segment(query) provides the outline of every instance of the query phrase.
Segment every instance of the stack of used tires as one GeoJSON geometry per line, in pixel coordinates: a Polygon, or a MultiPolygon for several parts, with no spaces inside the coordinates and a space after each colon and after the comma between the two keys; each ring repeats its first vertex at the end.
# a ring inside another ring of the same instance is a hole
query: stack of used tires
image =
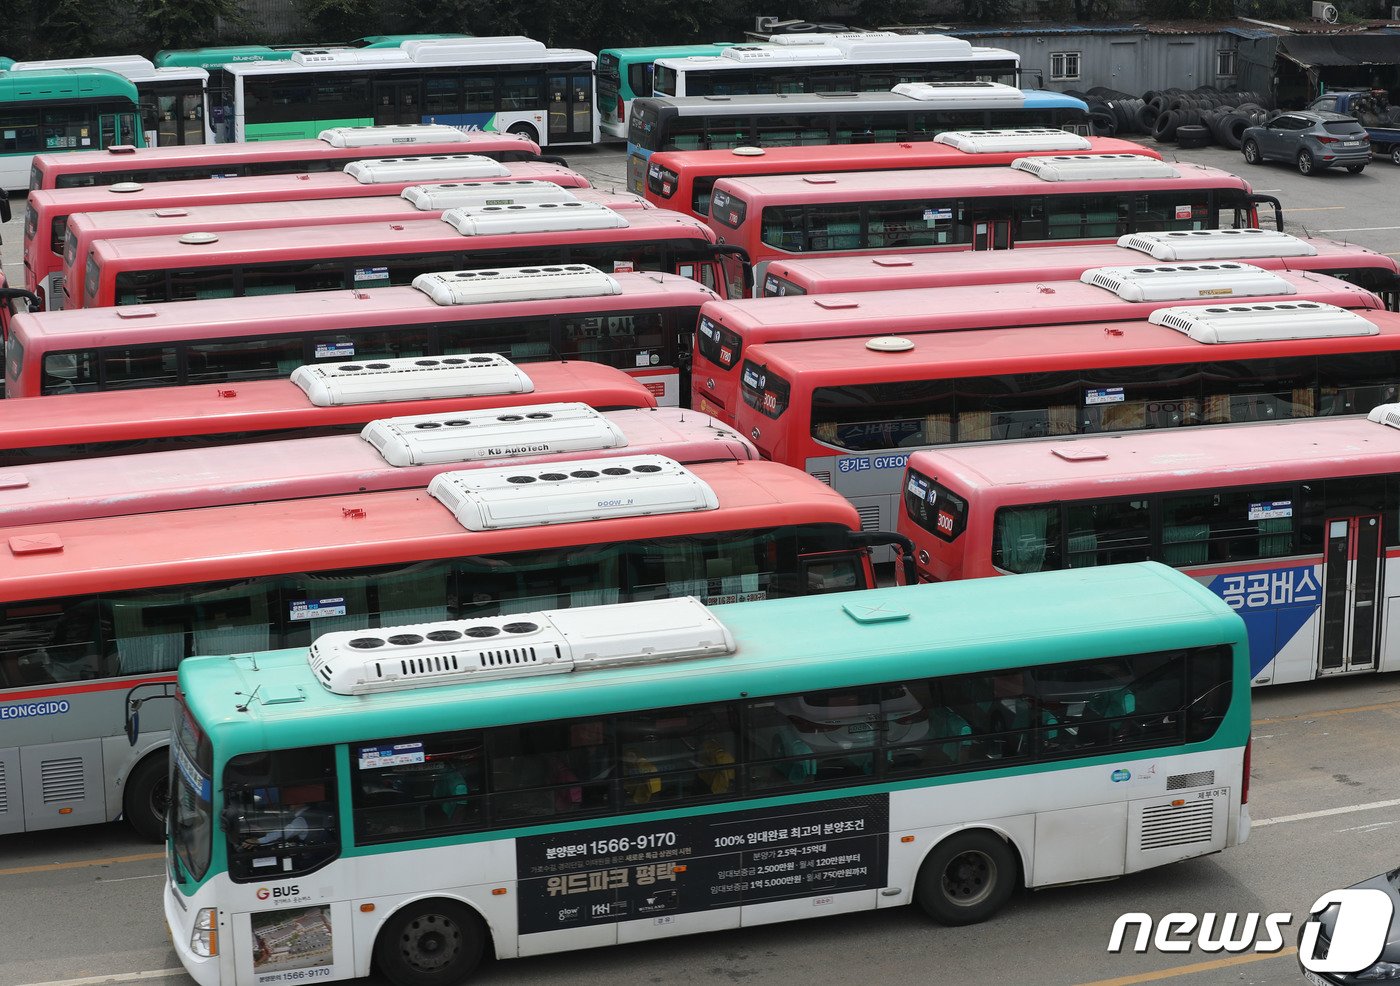
{"type": "Polygon", "coordinates": [[[1175,142],[1184,148],[1205,146],[1213,143],[1235,150],[1241,146],[1243,131],[1250,126],[1267,121],[1274,114],[1266,107],[1265,96],[1253,91],[1223,90],[1205,86],[1192,90],[1170,89],[1146,92],[1139,98],[1120,91],[1099,87],[1083,92],[1071,91],[1067,93],[1088,103],[1091,132],[1096,136],[1150,136],[1160,142],[1175,142]]]}

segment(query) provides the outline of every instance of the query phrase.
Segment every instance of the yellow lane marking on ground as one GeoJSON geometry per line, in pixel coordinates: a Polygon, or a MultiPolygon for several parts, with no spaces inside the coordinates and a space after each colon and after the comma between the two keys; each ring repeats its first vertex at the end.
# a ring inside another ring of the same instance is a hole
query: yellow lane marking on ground
{"type": "Polygon", "coordinates": [[[1251,723],[1255,726],[1263,726],[1305,720],[1400,708],[1400,700],[1389,702],[1296,714],[1296,715],[1256,719],[1251,723]]]}
{"type": "Polygon", "coordinates": [[[1133,986],[1137,984],[1154,982],[1235,967],[1262,961],[1295,955],[1297,951],[1296,947],[1289,947],[1273,953],[1239,955],[1163,970],[1079,984],[1079,986],[1133,986]]]}
{"type": "Polygon", "coordinates": [[[164,852],[145,853],[86,860],[80,860],[0,869],[0,876],[8,876],[44,872],[50,872],[91,867],[160,860],[164,858],[164,852]]]}
{"type": "Polygon", "coordinates": [[[1329,211],[1346,209],[1348,207],[1342,206],[1330,206],[1326,207],[1288,207],[1288,213],[1308,211],[1329,211]]]}

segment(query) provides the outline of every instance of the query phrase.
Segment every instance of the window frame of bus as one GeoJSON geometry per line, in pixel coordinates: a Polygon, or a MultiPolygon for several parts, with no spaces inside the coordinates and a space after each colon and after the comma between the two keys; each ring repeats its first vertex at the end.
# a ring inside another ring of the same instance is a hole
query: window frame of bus
{"type": "Polygon", "coordinates": [[[724,190],[716,190],[712,190],[710,196],[710,210],[709,215],[716,221],[729,228],[737,230],[742,226],[747,215],[748,206],[746,201],[724,190]]]}
{"type": "Polygon", "coordinates": [[[319,869],[340,857],[341,849],[336,748],[330,745],[242,754],[231,758],[222,765],[221,816],[229,877],[233,883],[246,883],[304,875],[319,869]],[[274,828],[263,832],[262,839],[280,831],[285,838],[270,842],[261,841],[246,815],[235,815],[235,800],[239,794],[247,794],[246,811],[255,811],[260,798],[264,806],[260,811],[274,828]],[[319,833],[319,839],[291,839],[289,829],[300,818],[308,833],[319,833]],[[242,784],[233,779],[245,762],[248,768],[242,784]],[[306,763],[287,770],[282,764],[304,759],[306,763]],[[260,776],[255,773],[263,762],[267,764],[260,776]],[[300,849],[291,849],[292,844],[300,842],[300,849]],[[301,813],[295,810],[298,805],[305,806],[301,813]]]}
{"type": "Polygon", "coordinates": [[[1145,500],[1142,512],[1148,524],[1137,531],[1143,559],[1157,560],[1177,568],[1270,560],[1322,552],[1324,519],[1343,509],[1382,514],[1384,541],[1392,546],[1400,535],[1400,512],[1385,507],[1400,498],[1400,479],[1387,475],[1362,474],[1318,480],[1300,480],[1277,483],[1259,483],[1136,494],[1000,506],[994,514],[989,545],[992,566],[1005,574],[1049,570],[1043,561],[1039,567],[1007,567],[998,535],[1013,514],[1047,510],[1046,535],[1031,548],[1041,550],[1043,558],[1054,558],[1054,568],[1098,566],[1097,558],[1090,564],[1073,564],[1075,552],[1068,544],[1071,537],[1069,511],[1074,508],[1145,500]],[[1256,525],[1253,531],[1217,529],[1215,522],[1167,525],[1168,510],[1208,496],[1218,502],[1242,498],[1246,506],[1246,521],[1256,525]],[[1172,548],[1191,547],[1193,540],[1206,550],[1202,558],[1168,557],[1172,548]],[[1169,527],[1184,535],[1204,526],[1205,536],[1166,538],[1169,527]],[[1290,520],[1285,529],[1263,529],[1262,522],[1290,520]],[[1262,515],[1250,521],[1247,513],[1257,504],[1262,515]],[[1261,516],[1271,508],[1275,512],[1287,509],[1287,516],[1261,516]],[[1255,549],[1240,551],[1239,544],[1253,540],[1255,549]],[[1224,557],[1212,557],[1223,544],[1224,557]],[[1341,499],[1333,491],[1344,491],[1341,499]],[[1376,496],[1377,483],[1383,492],[1376,496]]]}
{"type": "Polygon", "coordinates": [[[772,373],[766,366],[761,366],[749,359],[745,359],[741,365],[740,384],[741,395],[745,403],[767,417],[777,421],[791,405],[791,383],[785,379],[772,373]],[[769,384],[777,384],[776,389],[769,384]],[[756,375],[751,379],[750,372],[756,375]],[[773,399],[768,401],[770,394],[773,399]]]}
{"type": "Polygon", "coordinates": [[[906,472],[902,494],[906,516],[919,527],[943,541],[952,543],[966,531],[969,513],[969,501],[946,486],[910,467],[906,472]]]}
{"type": "Polygon", "coordinates": [[[1183,747],[1211,740],[1234,699],[1234,650],[1223,644],[992,669],[967,674],[853,683],[845,686],[630,712],[368,739],[339,746],[349,761],[352,839],[360,847],[434,839],[456,834],[519,829],[571,820],[746,801],[804,791],[834,790],[1024,765],[1118,756],[1128,750],[1183,747]],[[480,786],[473,791],[466,773],[449,764],[461,783],[392,804],[367,802],[366,795],[397,792],[402,788],[366,792],[361,782],[371,770],[396,770],[366,766],[387,749],[407,750],[416,758],[407,774],[424,773],[444,745],[466,749],[463,759],[480,786]],[[819,750],[802,737],[824,731],[831,717],[866,723],[870,704],[887,727],[900,714],[914,727],[942,711],[943,728],[926,727],[922,735],[891,740],[894,730],[874,727],[868,747],[819,750]],[[454,808],[445,824],[369,832],[365,817],[390,807],[426,810],[450,805],[454,808]],[[1131,688],[1164,673],[1177,683],[1175,703],[1143,710],[1131,688]],[[637,730],[643,741],[624,751],[625,723],[633,718],[647,727],[666,722],[680,741],[659,752],[661,728],[637,730]],[[1113,686],[1077,696],[1068,683],[1107,678],[1113,686]],[[821,725],[800,714],[810,707],[827,711],[821,725]],[[520,812],[518,798],[537,794],[536,809],[520,812]],[[731,745],[707,753],[714,736],[728,736],[731,745]],[[535,779],[499,788],[502,777],[535,779]],[[1092,674],[1115,667],[1129,677],[1092,674]],[[694,782],[693,793],[673,792],[687,781],[694,782]],[[546,737],[530,744],[520,739],[532,732],[546,737]]]}

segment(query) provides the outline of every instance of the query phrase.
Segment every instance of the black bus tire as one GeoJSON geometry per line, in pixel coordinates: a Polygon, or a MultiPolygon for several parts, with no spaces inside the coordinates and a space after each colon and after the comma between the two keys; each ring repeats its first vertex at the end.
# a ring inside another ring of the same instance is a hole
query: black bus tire
{"type": "Polygon", "coordinates": [[[374,960],[381,974],[394,986],[456,986],[466,980],[476,969],[483,955],[487,936],[485,926],[477,914],[459,902],[438,898],[417,901],[404,907],[390,918],[380,930],[374,946],[374,960]]]}
{"type": "Polygon", "coordinates": [[[991,917],[1007,903],[1017,884],[1018,866],[1015,852],[1005,840],[990,831],[976,830],[952,835],[933,849],[922,865],[915,886],[915,899],[923,910],[938,923],[955,926],[978,923],[991,917]]]}
{"type": "Polygon", "coordinates": [[[524,137],[532,141],[538,145],[540,140],[539,132],[534,126],[524,123],[518,123],[509,127],[507,132],[524,137]]]}
{"type": "Polygon", "coordinates": [[[166,814],[169,804],[168,752],[163,749],[147,756],[136,765],[126,778],[123,795],[123,817],[142,838],[155,842],[164,841],[166,829],[166,814]]]}

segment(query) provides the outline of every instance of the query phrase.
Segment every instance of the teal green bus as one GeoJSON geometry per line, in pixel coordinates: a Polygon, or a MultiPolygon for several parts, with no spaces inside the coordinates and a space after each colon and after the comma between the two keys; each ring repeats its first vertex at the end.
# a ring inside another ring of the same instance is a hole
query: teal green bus
{"type": "Polygon", "coordinates": [[[179,669],[164,917],[184,967],[201,986],[248,986],[381,975],[395,986],[433,986],[464,981],[484,955],[513,958],[915,903],[941,924],[971,924],[997,913],[1017,889],[1102,880],[1230,848],[1247,839],[1250,705],[1247,639],[1243,620],[1203,585],[1159,563],[1140,564],[715,606],[688,597],[321,635],[310,648],[184,660],[179,669]]]}
{"type": "Polygon", "coordinates": [[[297,45],[285,46],[243,45],[164,50],[157,53],[153,61],[157,67],[193,67],[212,71],[234,63],[265,61],[289,61],[295,51],[316,48],[396,48],[406,41],[471,37],[465,34],[413,34],[369,36],[350,42],[327,45],[297,45]]]}
{"type": "Polygon", "coordinates": [[[121,145],[146,147],[139,111],[140,101],[135,83],[108,69],[67,69],[0,73],[0,193],[17,193],[28,188],[31,162],[34,154],[103,149],[121,145]]]}
{"type": "Polygon", "coordinates": [[[722,43],[606,49],[599,52],[597,64],[597,94],[601,132],[616,139],[627,140],[627,117],[633,98],[653,96],[654,63],[661,58],[678,58],[698,56],[716,56],[734,43],[722,43]]]}

